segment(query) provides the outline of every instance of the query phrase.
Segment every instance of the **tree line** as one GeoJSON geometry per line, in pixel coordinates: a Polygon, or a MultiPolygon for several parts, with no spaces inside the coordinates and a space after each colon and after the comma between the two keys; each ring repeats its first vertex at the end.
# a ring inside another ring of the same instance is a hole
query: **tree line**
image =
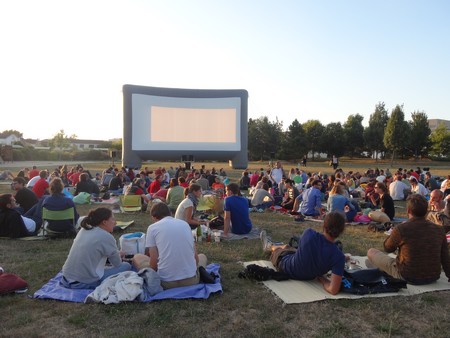
{"type": "Polygon", "coordinates": [[[389,115],[384,102],[380,102],[375,106],[375,110],[370,116],[368,126],[364,127],[362,123],[364,118],[361,114],[350,115],[344,124],[334,122],[324,125],[318,120],[309,120],[302,124],[296,119],[283,131],[283,123],[277,120],[270,122],[267,116],[260,117],[256,119],[248,119],[248,151],[250,160],[265,160],[275,158],[283,160],[298,160],[306,156],[313,159],[320,153],[325,154],[329,157],[333,155],[338,156],[384,158],[391,156],[392,158],[429,157],[436,159],[450,159],[450,132],[443,123],[432,133],[429,127],[427,114],[422,111],[414,111],[411,115],[411,119],[406,121],[402,105],[397,105],[389,115]]]}

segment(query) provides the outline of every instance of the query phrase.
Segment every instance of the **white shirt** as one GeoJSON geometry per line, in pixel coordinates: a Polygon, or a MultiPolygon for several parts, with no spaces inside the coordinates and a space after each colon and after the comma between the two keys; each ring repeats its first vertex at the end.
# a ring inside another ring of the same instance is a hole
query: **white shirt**
{"type": "Polygon", "coordinates": [[[158,273],[162,281],[177,281],[183,279],[195,277],[197,269],[195,257],[194,240],[189,224],[187,222],[168,216],[148,227],[146,239],[146,247],[156,247],[158,251],[158,273]]]}
{"type": "Polygon", "coordinates": [[[281,182],[283,174],[283,169],[281,168],[273,168],[271,172],[271,175],[273,179],[277,185],[281,182]]]}
{"type": "MultiPolygon", "coordinates": [[[[175,213],[175,218],[178,219],[182,220],[187,221],[185,217],[185,211],[188,207],[192,207],[193,208],[194,206],[193,202],[188,198],[185,198],[178,206],[175,213]]],[[[192,210],[193,213],[193,209],[192,210]]]]}
{"type": "Polygon", "coordinates": [[[32,179],[31,178],[27,184],[27,188],[30,188],[31,189],[40,178],[40,177],[38,174],[36,177],[35,175],[32,179]]]}
{"type": "Polygon", "coordinates": [[[405,197],[404,192],[405,189],[409,189],[409,188],[406,184],[401,181],[396,180],[389,185],[389,193],[393,200],[404,200],[405,197]]]}
{"type": "Polygon", "coordinates": [[[33,233],[36,229],[36,222],[34,220],[24,216],[21,216],[28,231],[28,232],[33,233]]]}
{"type": "Polygon", "coordinates": [[[414,193],[420,194],[424,196],[428,195],[428,190],[422,184],[418,182],[416,186],[415,187],[411,186],[411,191],[414,193]]]}
{"type": "Polygon", "coordinates": [[[379,175],[381,176],[376,177],[376,180],[380,183],[384,183],[384,182],[386,178],[387,177],[383,175],[379,175]]]}
{"type": "Polygon", "coordinates": [[[446,186],[448,179],[444,179],[446,180],[442,181],[440,188],[440,189],[443,193],[446,189],[446,186]]]}

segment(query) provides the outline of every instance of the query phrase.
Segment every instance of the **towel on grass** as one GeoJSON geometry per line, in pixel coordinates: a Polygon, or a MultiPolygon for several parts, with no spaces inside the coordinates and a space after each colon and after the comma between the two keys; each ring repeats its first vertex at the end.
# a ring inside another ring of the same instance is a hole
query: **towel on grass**
{"type": "MultiPolygon", "coordinates": [[[[63,287],[60,283],[62,276],[62,272],[59,272],[56,276],[51,279],[40,289],[34,293],[33,298],[42,299],[50,299],[63,301],[83,303],[88,295],[93,292],[93,289],[70,289],[63,287]]],[[[147,296],[142,302],[150,302],[155,300],[172,299],[186,299],[190,298],[203,299],[207,299],[211,293],[222,292],[222,286],[219,277],[214,284],[206,284],[200,283],[195,285],[165,290],[153,296],[147,296]]],[[[207,266],[207,271],[219,275],[220,264],[214,264],[214,263],[207,266]]]]}
{"type": "Polygon", "coordinates": [[[251,233],[241,235],[232,233],[230,232],[227,237],[222,237],[223,240],[231,240],[250,239],[260,239],[260,229],[255,227],[249,232],[251,233]]]}
{"type": "Polygon", "coordinates": [[[92,204],[100,204],[111,205],[118,204],[119,202],[119,197],[112,197],[109,199],[102,199],[102,201],[92,201],[92,204]]]}
{"type": "MultiPolygon", "coordinates": [[[[264,281],[263,284],[282,300],[285,304],[292,304],[305,303],[330,299],[357,299],[365,297],[378,297],[409,296],[428,292],[437,291],[450,290],[450,285],[444,273],[442,273],[440,279],[433,283],[425,285],[415,285],[407,284],[407,289],[402,289],[396,293],[384,293],[361,295],[357,295],[341,292],[336,295],[332,295],[325,291],[321,283],[316,280],[305,281],[293,280],[292,279],[279,282],[275,280],[264,281]]],[[[244,266],[255,264],[273,269],[275,269],[270,261],[261,261],[244,262],[244,266]]],[[[366,268],[365,262],[368,256],[352,256],[352,259],[356,260],[361,267],[366,268]]]]}

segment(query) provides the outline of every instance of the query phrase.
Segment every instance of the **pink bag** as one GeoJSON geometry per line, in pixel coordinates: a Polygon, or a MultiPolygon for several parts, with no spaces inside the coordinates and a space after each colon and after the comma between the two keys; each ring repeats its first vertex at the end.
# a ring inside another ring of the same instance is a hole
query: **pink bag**
{"type": "Polygon", "coordinates": [[[356,215],[353,220],[353,222],[358,223],[370,223],[372,221],[367,215],[361,214],[363,215],[356,215]]]}

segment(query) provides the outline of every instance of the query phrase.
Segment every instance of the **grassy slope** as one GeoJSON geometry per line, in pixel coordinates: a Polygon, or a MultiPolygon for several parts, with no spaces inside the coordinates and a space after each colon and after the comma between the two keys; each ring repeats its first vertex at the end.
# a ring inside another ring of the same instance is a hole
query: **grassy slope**
{"type": "MultiPolygon", "coordinates": [[[[198,336],[272,336],[359,337],[410,336],[433,337],[448,337],[449,328],[450,292],[431,293],[412,297],[394,297],[373,299],[324,301],[315,303],[284,306],[281,301],[262,285],[248,280],[239,279],[236,274],[243,269],[240,262],[265,258],[259,241],[243,241],[200,243],[197,250],[206,254],[211,262],[220,262],[224,293],[220,295],[213,295],[207,300],[172,300],[145,304],[129,303],[110,306],[77,304],[51,301],[29,300],[26,295],[0,296],[0,336],[198,336]]],[[[71,240],[55,240],[39,242],[26,242],[10,240],[0,240],[0,266],[23,277],[30,284],[29,295],[37,290],[61,269],[71,244],[71,240]]],[[[266,230],[276,240],[287,241],[292,234],[298,234],[309,226],[319,230],[317,223],[295,223],[289,216],[269,213],[251,215],[254,225],[266,230]]],[[[366,226],[349,226],[342,238],[346,252],[350,252],[356,255],[364,255],[370,246],[381,248],[385,235],[368,232],[366,226]]],[[[145,231],[150,221],[148,214],[120,215],[115,216],[120,220],[136,220],[130,231],[145,231]]],[[[362,170],[369,166],[374,167],[373,163],[343,163],[344,171],[350,168],[362,170]]],[[[227,169],[224,163],[207,164],[207,169],[214,165],[218,168],[224,167],[233,181],[238,179],[240,172],[227,169]]],[[[320,165],[307,168],[314,171],[331,172],[328,166],[320,165]]],[[[448,166],[432,171],[440,175],[449,174],[448,166]]],[[[88,168],[98,172],[105,164],[90,164],[88,168]]],[[[85,214],[90,206],[78,206],[79,214],[85,214]]],[[[251,163],[250,169],[262,167],[260,163],[251,163]]],[[[7,192],[7,186],[0,186],[0,192],[7,192]]],[[[152,163],[148,166],[152,168],[157,164],[152,163]]],[[[396,209],[401,213],[405,209],[396,209]]],[[[284,165],[287,170],[291,165],[284,165]]]]}

